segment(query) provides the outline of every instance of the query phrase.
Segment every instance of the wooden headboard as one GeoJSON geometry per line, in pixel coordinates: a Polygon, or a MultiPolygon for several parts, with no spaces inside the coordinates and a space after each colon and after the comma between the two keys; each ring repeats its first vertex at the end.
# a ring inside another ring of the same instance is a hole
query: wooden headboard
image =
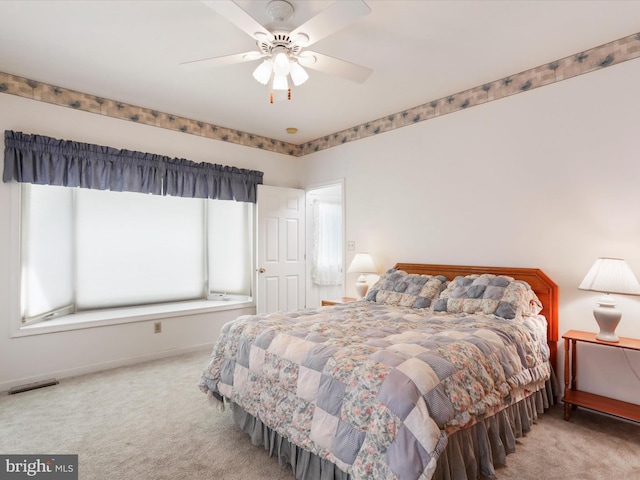
{"type": "Polygon", "coordinates": [[[542,270],[531,268],[499,267],[445,265],[427,264],[397,263],[394,268],[413,274],[444,275],[449,280],[461,275],[482,274],[506,275],[518,280],[526,281],[531,286],[543,305],[542,315],[546,317],[548,323],[547,334],[547,339],[551,354],[551,364],[557,370],[558,315],[558,287],[542,270]]]}

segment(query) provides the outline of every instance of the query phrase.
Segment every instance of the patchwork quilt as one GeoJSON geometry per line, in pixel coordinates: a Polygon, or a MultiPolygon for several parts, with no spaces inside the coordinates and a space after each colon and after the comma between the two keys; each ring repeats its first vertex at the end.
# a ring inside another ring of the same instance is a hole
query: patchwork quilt
{"type": "Polygon", "coordinates": [[[366,478],[411,480],[431,478],[438,458],[447,443],[447,434],[491,415],[542,387],[550,375],[545,319],[540,316],[523,316],[508,320],[494,315],[436,313],[432,311],[361,301],[289,313],[243,316],[225,325],[200,380],[200,389],[220,400],[224,397],[234,402],[296,445],[332,462],[356,479],[366,478]]]}

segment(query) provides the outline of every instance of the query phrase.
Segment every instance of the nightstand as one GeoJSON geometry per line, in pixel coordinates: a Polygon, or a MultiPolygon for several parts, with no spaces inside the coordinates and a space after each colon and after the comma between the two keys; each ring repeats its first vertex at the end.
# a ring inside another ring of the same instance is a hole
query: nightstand
{"type": "Polygon", "coordinates": [[[322,306],[327,306],[341,304],[353,302],[357,300],[356,298],[348,297],[343,297],[339,299],[322,300],[321,303],[322,306]]]}
{"type": "Polygon", "coordinates": [[[640,405],[621,401],[598,395],[578,390],[576,377],[577,371],[577,342],[583,342],[617,348],[627,349],[640,351],[640,340],[621,337],[619,342],[615,343],[597,340],[595,333],[571,330],[561,336],[564,340],[565,361],[564,366],[564,379],[565,387],[563,400],[564,404],[564,418],[568,421],[571,415],[571,409],[579,406],[613,415],[640,423],[640,405]]]}

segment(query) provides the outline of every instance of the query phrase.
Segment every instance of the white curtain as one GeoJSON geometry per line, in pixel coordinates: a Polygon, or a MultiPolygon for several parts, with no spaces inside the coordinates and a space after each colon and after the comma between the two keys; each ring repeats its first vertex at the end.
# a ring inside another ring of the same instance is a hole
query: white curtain
{"type": "Polygon", "coordinates": [[[313,261],[312,278],[314,283],[318,285],[329,286],[342,285],[342,279],[342,208],[340,203],[318,200],[313,201],[313,261]]]}

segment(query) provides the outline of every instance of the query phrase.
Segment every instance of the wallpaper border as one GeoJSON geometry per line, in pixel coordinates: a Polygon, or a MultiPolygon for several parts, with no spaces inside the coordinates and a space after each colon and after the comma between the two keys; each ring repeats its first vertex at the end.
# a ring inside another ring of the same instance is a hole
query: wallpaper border
{"type": "Polygon", "coordinates": [[[640,32],[585,51],[479,86],[428,102],[424,104],[359,125],[298,145],[166,113],[44,83],[6,73],[0,72],[0,93],[10,94],[74,109],[232,143],[298,157],[407,126],[544,86],[640,57],[640,32]]]}

